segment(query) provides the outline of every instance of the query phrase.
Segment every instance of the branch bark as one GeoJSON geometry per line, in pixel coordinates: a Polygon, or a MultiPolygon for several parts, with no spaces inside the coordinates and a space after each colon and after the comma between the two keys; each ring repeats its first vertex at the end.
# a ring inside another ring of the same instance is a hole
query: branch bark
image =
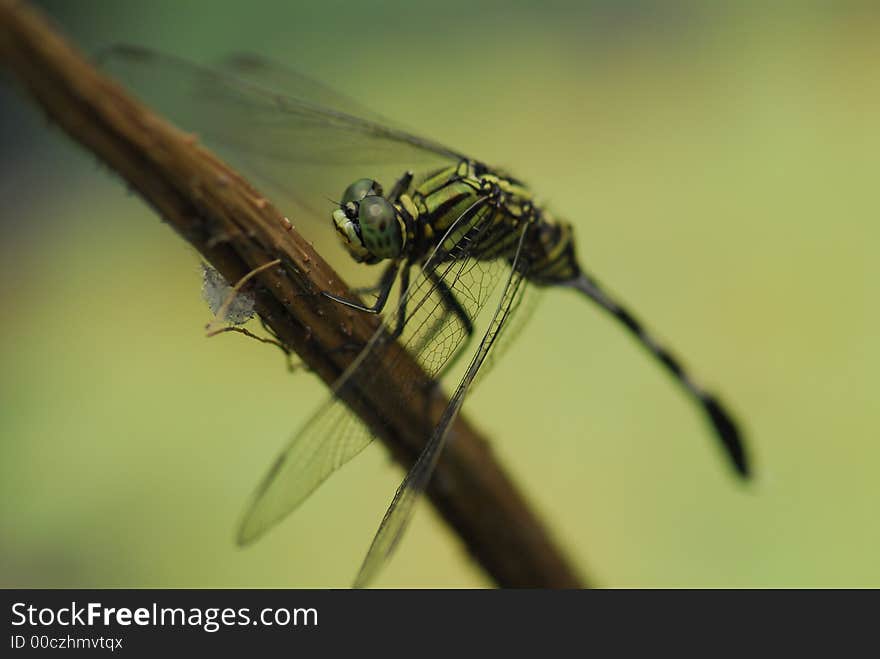
{"type": "MultiPolygon", "coordinates": [[[[256,309],[267,325],[329,386],[356,356],[339,346],[366,343],[378,326],[375,318],[352,311],[317,294],[321,289],[351,298],[346,285],[279,212],[242,177],[184,133],[158,117],[98,71],[52,27],[46,18],[23,2],[0,0],[0,60],[55,123],[119,174],[176,231],[232,283],[255,268],[279,258],[282,264],[257,274],[256,309]]],[[[429,498],[491,578],[501,587],[581,588],[578,576],[492,453],[489,442],[461,416],[452,431],[457,437],[444,454],[428,492],[429,498]]],[[[408,468],[415,460],[424,442],[424,409],[439,417],[447,399],[425,393],[404,411],[388,405],[409,378],[419,378],[419,365],[397,344],[390,349],[402,352],[397,373],[382,373],[370,391],[359,390],[344,401],[380,436],[396,460],[408,468]]]]}

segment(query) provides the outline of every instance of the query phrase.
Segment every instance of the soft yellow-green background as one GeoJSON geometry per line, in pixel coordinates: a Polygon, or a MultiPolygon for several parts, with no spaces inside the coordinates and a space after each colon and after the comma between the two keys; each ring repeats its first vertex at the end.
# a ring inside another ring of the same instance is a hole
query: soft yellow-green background
{"type": "MultiPolygon", "coordinates": [[[[619,328],[571,293],[548,291],[529,327],[466,406],[581,570],[598,584],[617,586],[880,585],[880,443],[878,439],[878,177],[880,162],[880,15],[856,3],[738,3],[591,3],[221,3],[47,2],[57,21],[89,51],[118,40],[139,43],[205,61],[237,49],[264,53],[327,80],[391,118],[517,172],[576,225],[583,260],[665,337],[734,408],[748,431],[758,478],[746,488],[732,478],[699,415],[619,328]]],[[[243,503],[277,450],[326,392],[312,375],[288,375],[277,352],[236,336],[203,339],[208,313],[199,296],[198,258],[137,197],[5,88],[0,169],[0,308],[0,586],[344,586],[349,583],[401,475],[377,444],[344,469],[277,530],[246,551],[235,549],[232,531],[243,503]]],[[[483,586],[489,583],[427,506],[423,506],[379,586],[483,586]]]]}

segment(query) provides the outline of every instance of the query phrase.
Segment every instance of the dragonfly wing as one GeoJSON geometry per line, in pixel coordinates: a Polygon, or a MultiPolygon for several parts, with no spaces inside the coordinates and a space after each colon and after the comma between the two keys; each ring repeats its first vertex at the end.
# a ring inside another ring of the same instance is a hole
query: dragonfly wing
{"type": "Polygon", "coordinates": [[[259,58],[238,56],[219,68],[205,67],[176,57],[133,46],[117,46],[100,53],[97,60],[104,69],[185,130],[191,131],[245,174],[271,189],[275,201],[294,219],[306,215],[326,225],[333,207],[327,198],[337,199],[346,185],[359,178],[370,177],[389,187],[407,170],[416,167],[426,169],[465,158],[455,150],[391,125],[346,97],[317,82],[259,58]]]}
{"type": "Polygon", "coordinates": [[[366,107],[357,101],[322,82],[277,62],[253,53],[241,52],[226,56],[217,63],[215,70],[251,84],[282,94],[287,97],[306,100],[313,105],[332,109],[343,112],[351,116],[369,120],[375,123],[402,129],[396,123],[366,107]]]}
{"type": "Polygon", "coordinates": [[[520,299],[519,291],[523,282],[523,275],[518,263],[527,226],[523,226],[519,233],[519,244],[511,265],[509,277],[489,326],[461,381],[418,459],[399,487],[382,521],[355,581],[355,587],[364,587],[370,583],[391,555],[412,517],[415,503],[428,484],[447,440],[452,423],[458,415],[467,393],[479,370],[520,299]]]}
{"type": "Polygon", "coordinates": [[[300,505],[318,486],[336,470],[363,450],[373,440],[373,435],[341,401],[331,398],[311,417],[280,454],[255,492],[239,527],[236,539],[240,545],[250,544],[300,505]]]}
{"type": "Polygon", "coordinates": [[[540,289],[534,286],[520,286],[516,297],[512,302],[509,317],[503,333],[497,340],[492,350],[488,355],[471,386],[472,391],[483,381],[492,369],[504,355],[520,334],[533,316],[535,309],[542,298],[540,289]]]}
{"type": "Polygon", "coordinates": [[[300,505],[327,477],[366,447],[375,435],[346,405],[344,399],[361,391],[370,391],[377,375],[382,372],[393,372],[399,367],[395,356],[402,353],[387,350],[392,338],[391,329],[402,315],[405,331],[402,340],[409,348],[420,346],[413,355],[424,368],[426,379],[404,383],[395,395],[397,406],[410,406],[415,393],[425,389],[457,351],[467,335],[434,293],[431,274],[443,278],[459,293],[470,287],[466,310],[474,320],[478,317],[506,265],[503,261],[480,262],[471,253],[474,244],[485,232],[494,230],[488,205],[483,204],[462,215],[450,229],[468,227],[462,237],[429,260],[401,298],[397,307],[333,386],[333,393],[327,401],[296,434],[272,466],[254,495],[241,524],[238,536],[241,545],[253,541],[300,505]],[[426,332],[435,334],[431,343],[423,340],[426,332]],[[438,340],[438,326],[443,339],[438,340]]]}

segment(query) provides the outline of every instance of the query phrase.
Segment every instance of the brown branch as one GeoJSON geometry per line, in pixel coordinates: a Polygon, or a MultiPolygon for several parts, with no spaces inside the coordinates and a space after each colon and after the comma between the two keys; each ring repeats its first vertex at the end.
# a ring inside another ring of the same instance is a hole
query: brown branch
{"type": "MultiPolygon", "coordinates": [[[[329,386],[354,358],[354,353],[339,346],[366,343],[377,327],[376,318],[354,312],[315,293],[323,289],[348,298],[352,295],[336,273],[292,228],[286,219],[236,172],[197,144],[197,140],[165,122],[100,73],[58,34],[43,16],[22,2],[0,0],[0,59],[48,115],[74,139],[101,158],[153,207],[161,217],[202,254],[227,280],[233,282],[255,268],[279,258],[282,264],[257,274],[256,309],[268,327],[329,386]]],[[[427,495],[496,584],[505,587],[580,587],[580,581],[537,517],[492,454],[489,443],[461,416],[453,429],[456,439],[445,453],[427,495]]],[[[397,343],[391,347],[403,368],[380,374],[369,389],[345,396],[345,402],[378,434],[400,464],[411,466],[425,440],[424,410],[438,417],[447,399],[418,392],[407,410],[389,404],[410,380],[425,377],[414,360],[397,343]]]]}

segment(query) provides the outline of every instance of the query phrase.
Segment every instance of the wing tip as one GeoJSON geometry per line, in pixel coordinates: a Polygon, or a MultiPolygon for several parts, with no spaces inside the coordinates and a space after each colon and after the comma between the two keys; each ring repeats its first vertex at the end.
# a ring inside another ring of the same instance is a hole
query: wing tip
{"type": "Polygon", "coordinates": [[[235,535],[235,545],[241,548],[247,547],[260,537],[260,533],[256,532],[252,529],[248,519],[245,519],[239,526],[235,535]]]}
{"type": "Polygon", "coordinates": [[[235,536],[235,543],[237,547],[244,548],[250,546],[265,535],[274,527],[278,519],[267,522],[265,519],[259,518],[255,514],[255,506],[251,506],[246,512],[238,526],[235,536]]]}

